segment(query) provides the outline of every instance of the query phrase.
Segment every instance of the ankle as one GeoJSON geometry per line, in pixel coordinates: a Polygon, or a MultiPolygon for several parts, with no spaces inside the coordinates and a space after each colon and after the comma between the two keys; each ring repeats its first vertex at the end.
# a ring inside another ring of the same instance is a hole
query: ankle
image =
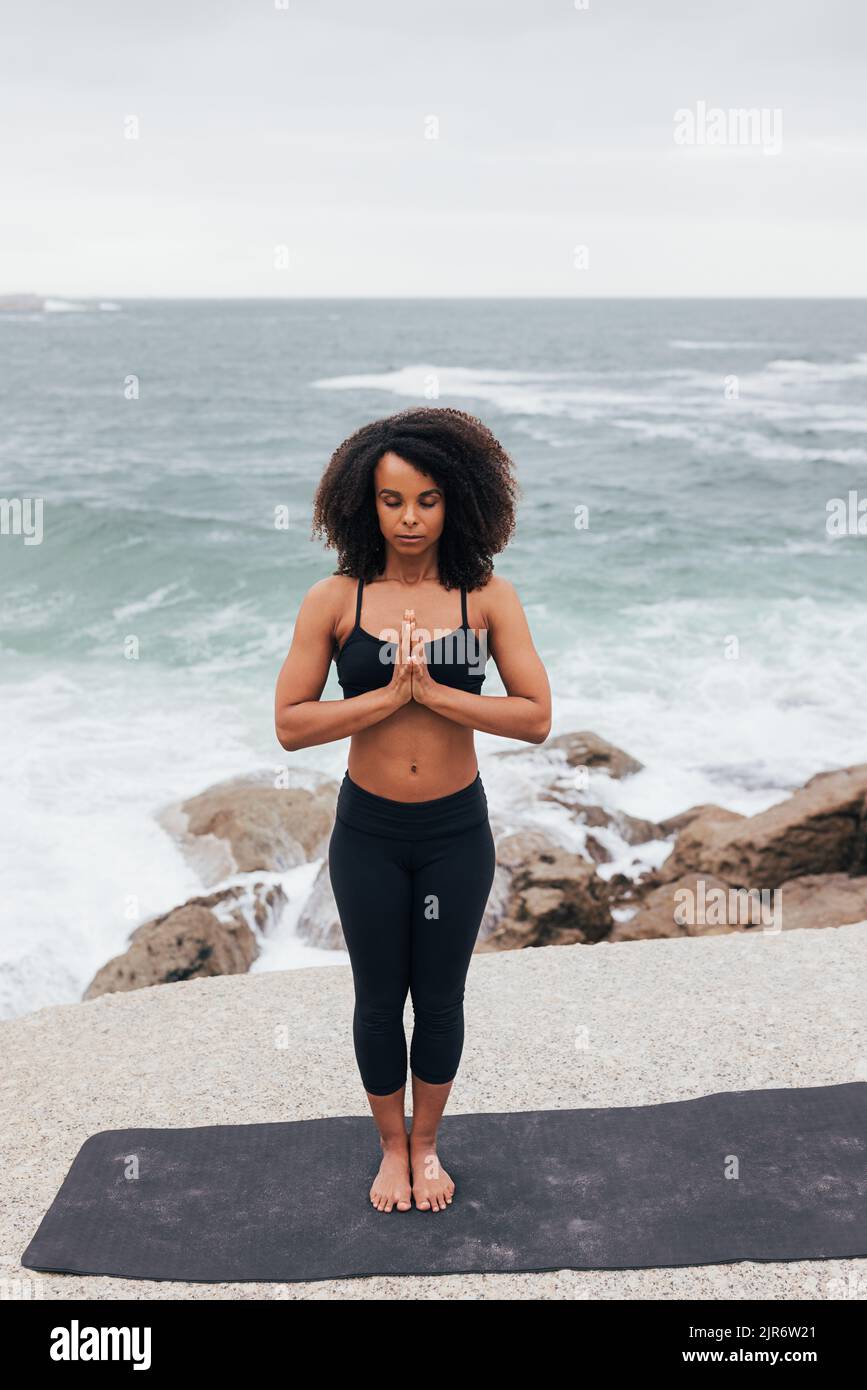
{"type": "Polygon", "coordinates": [[[410,1132],[410,1142],[413,1147],[420,1147],[425,1146],[435,1151],[437,1140],[437,1136],[436,1131],[423,1131],[413,1128],[410,1132]]]}
{"type": "Polygon", "coordinates": [[[380,1143],[383,1153],[405,1153],[408,1148],[408,1137],[405,1131],[402,1135],[399,1133],[387,1136],[380,1134],[380,1143]]]}

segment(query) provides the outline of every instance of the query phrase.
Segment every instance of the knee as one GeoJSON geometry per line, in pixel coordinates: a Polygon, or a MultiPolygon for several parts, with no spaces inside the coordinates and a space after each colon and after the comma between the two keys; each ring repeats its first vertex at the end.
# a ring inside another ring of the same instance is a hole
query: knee
{"type": "Polygon", "coordinates": [[[413,1007],[416,1024],[421,1026],[428,1033],[438,1035],[449,1035],[463,1022],[463,990],[460,995],[449,1000],[421,1001],[413,999],[413,1007]]]}
{"type": "Polygon", "coordinates": [[[393,1031],[396,1026],[403,1027],[404,1001],[368,1001],[356,999],[356,1016],[359,1023],[368,1033],[376,1035],[387,1035],[393,1031]]]}

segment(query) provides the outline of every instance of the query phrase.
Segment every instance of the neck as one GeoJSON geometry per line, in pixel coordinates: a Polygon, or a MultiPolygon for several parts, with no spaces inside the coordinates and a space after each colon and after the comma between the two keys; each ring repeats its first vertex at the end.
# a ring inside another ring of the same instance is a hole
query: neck
{"type": "Polygon", "coordinates": [[[398,554],[390,547],[387,552],[384,569],[381,578],[385,580],[393,580],[409,587],[439,581],[439,573],[437,548],[435,547],[423,556],[416,558],[398,554]]]}

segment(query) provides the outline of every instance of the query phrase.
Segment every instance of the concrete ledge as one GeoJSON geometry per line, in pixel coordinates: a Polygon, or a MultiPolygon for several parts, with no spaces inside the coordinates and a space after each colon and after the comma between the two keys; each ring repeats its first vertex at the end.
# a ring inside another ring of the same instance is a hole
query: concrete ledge
{"type": "MultiPolygon", "coordinates": [[[[351,1048],[353,993],[350,967],[342,965],[176,983],[43,1010],[0,1025],[5,1066],[0,1088],[3,1281],[36,1298],[329,1299],[842,1298],[840,1280],[867,1278],[867,1260],[732,1264],[673,1269],[352,1279],[298,1284],[195,1284],[42,1274],[20,1268],[21,1256],[84,1139],[108,1128],[260,1122],[369,1112],[351,1048]]],[[[758,930],[698,938],[552,947],[473,956],[466,988],[466,1043],[448,1111],[511,1110],[645,1104],[727,1090],[828,1084],[867,1079],[863,1008],[867,970],[866,922],[832,929],[769,933],[758,930]]],[[[376,1137],[371,1119],[371,1179],[376,1167],[376,1137]]]]}

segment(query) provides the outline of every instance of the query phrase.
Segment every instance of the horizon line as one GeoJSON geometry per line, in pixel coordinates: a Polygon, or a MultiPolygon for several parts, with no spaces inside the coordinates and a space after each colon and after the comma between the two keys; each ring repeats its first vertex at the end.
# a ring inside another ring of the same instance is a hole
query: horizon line
{"type": "Polygon", "coordinates": [[[587,295],[396,295],[378,294],[364,295],[145,295],[105,292],[96,294],[40,293],[29,291],[15,291],[0,295],[0,300],[21,297],[29,297],[45,300],[122,300],[140,302],[234,302],[256,303],[345,302],[559,302],[567,303],[600,302],[700,302],[708,301],[759,302],[793,301],[820,302],[859,301],[867,299],[867,294],[788,294],[770,295],[714,294],[676,295],[667,294],[587,295]]]}

